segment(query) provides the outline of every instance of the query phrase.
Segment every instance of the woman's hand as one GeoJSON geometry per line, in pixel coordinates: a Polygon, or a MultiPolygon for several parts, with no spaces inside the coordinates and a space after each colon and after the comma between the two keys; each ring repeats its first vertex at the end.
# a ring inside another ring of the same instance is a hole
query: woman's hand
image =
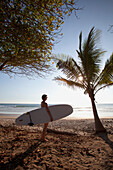
{"type": "Polygon", "coordinates": [[[51,123],[53,121],[53,117],[51,115],[51,123]]]}

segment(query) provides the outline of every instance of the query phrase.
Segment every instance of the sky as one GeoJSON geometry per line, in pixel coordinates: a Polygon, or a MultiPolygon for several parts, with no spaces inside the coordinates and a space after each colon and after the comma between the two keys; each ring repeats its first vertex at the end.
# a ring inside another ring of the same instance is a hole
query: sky
{"type": "MultiPolygon", "coordinates": [[[[79,41],[79,35],[82,30],[83,36],[83,41],[87,37],[89,32],[94,25],[98,29],[102,31],[100,39],[100,44],[101,48],[108,52],[106,52],[103,57],[102,64],[109,58],[113,51],[113,34],[109,30],[109,26],[113,24],[113,0],[78,0],[78,7],[84,7],[83,10],[77,12],[78,18],[73,15],[69,17],[66,17],[62,29],[63,36],[59,43],[54,46],[52,53],[57,54],[64,54],[72,56],[77,61],[77,55],[76,50],[78,49],[79,41]]],[[[54,78],[62,73],[56,71],[52,73],[44,78],[36,78],[35,76],[30,79],[23,77],[14,76],[11,78],[7,74],[0,73],[0,103],[34,103],[38,104],[41,102],[41,98],[42,94],[48,94],[48,101],[47,99],[48,104],[70,104],[75,107],[82,106],[90,106],[91,104],[88,95],[84,95],[84,91],[76,88],[74,90],[66,86],[59,84],[55,81],[53,81],[54,78]]],[[[96,103],[113,103],[113,86],[102,90],[96,94],[96,103]]]]}

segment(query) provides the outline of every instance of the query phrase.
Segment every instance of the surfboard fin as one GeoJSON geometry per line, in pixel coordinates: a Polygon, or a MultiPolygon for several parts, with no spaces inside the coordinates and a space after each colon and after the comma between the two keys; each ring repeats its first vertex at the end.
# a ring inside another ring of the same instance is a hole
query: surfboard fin
{"type": "Polygon", "coordinates": [[[27,124],[30,126],[32,126],[35,125],[31,122],[27,124]]]}
{"type": "Polygon", "coordinates": [[[19,120],[20,122],[24,120],[22,119],[19,120]]]}

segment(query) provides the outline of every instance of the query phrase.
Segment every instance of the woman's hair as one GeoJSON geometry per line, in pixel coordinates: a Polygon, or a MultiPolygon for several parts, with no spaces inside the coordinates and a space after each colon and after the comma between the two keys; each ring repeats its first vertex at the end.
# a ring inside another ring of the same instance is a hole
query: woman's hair
{"type": "Polygon", "coordinates": [[[48,96],[45,94],[43,95],[42,96],[42,100],[46,100],[44,99],[48,96]]]}

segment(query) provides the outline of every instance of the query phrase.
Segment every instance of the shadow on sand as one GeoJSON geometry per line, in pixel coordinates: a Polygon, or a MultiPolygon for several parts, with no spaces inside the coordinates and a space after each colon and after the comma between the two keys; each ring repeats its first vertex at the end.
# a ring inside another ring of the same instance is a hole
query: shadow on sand
{"type": "Polygon", "coordinates": [[[111,141],[108,137],[107,131],[106,133],[98,133],[98,136],[104,140],[109,146],[113,151],[113,141],[111,141]]]}
{"type": "Polygon", "coordinates": [[[23,161],[28,155],[33,153],[34,149],[35,151],[37,147],[39,147],[42,142],[40,141],[38,141],[38,142],[30,146],[25,152],[18,155],[16,155],[16,157],[11,159],[8,163],[4,164],[1,165],[1,169],[4,170],[13,170],[19,166],[21,166],[21,169],[23,167],[24,163],[24,161],[23,161]]]}

